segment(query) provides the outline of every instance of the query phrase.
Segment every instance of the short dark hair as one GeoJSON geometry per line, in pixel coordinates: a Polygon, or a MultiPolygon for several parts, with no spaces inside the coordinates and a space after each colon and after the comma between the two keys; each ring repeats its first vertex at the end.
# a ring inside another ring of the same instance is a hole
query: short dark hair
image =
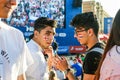
{"type": "Polygon", "coordinates": [[[40,31],[48,26],[53,27],[51,28],[56,28],[57,26],[57,21],[55,20],[50,19],[46,17],[41,17],[36,20],[35,21],[34,26],[34,30],[36,30],[40,32],[40,31]]]}
{"type": "Polygon", "coordinates": [[[70,25],[71,25],[75,28],[83,28],[88,29],[92,28],[96,36],[98,36],[99,26],[97,20],[97,19],[93,13],[94,12],[87,12],[85,13],[77,14],[72,20],[70,23],[70,25]]]}
{"type": "MultiPolygon", "coordinates": [[[[39,18],[35,20],[34,25],[34,32],[36,30],[40,32],[40,31],[48,26],[53,27],[51,28],[56,28],[57,26],[57,21],[46,17],[39,17],[39,18]]],[[[30,34],[30,39],[32,39],[34,35],[33,33],[31,36],[30,34]]]]}

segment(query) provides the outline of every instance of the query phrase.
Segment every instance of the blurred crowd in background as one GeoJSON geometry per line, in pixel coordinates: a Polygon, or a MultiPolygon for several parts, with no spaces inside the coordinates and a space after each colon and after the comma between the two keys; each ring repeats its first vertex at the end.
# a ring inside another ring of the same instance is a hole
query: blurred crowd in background
{"type": "Polygon", "coordinates": [[[12,17],[10,17],[6,19],[1,19],[4,21],[8,24],[14,27],[33,27],[34,23],[35,20],[40,17],[44,17],[42,16],[57,20],[58,22],[58,23],[57,27],[60,28],[64,27],[65,20],[64,19],[65,16],[63,15],[65,15],[64,0],[19,0],[18,5],[18,6],[14,11],[11,16],[12,17]]]}

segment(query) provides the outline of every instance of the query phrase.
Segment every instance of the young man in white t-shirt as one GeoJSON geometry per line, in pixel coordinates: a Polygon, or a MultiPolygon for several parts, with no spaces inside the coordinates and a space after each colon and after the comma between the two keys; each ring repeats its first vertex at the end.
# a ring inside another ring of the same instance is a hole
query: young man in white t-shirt
{"type": "Polygon", "coordinates": [[[46,17],[42,17],[38,18],[36,21],[35,19],[34,28],[34,32],[32,36],[31,34],[31,40],[27,43],[28,45],[28,47],[32,55],[34,60],[34,64],[31,65],[28,69],[26,73],[26,79],[29,80],[48,80],[44,78],[46,77],[48,78],[47,72],[48,74],[47,67],[48,65],[50,69],[51,66],[47,64],[43,53],[46,51],[48,54],[48,58],[46,58],[50,61],[52,59],[53,55],[51,52],[52,48],[51,47],[51,45],[54,39],[55,29],[57,25],[55,24],[57,24],[55,20],[50,19],[46,17]],[[48,48],[51,48],[50,52],[49,53],[48,48]]]}
{"type": "MultiPolygon", "coordinates": [[[[18,30],[12,27],[11,27],[4,23],[0,21],[0,80],[25,80],[25,78],[24,74],[28,66],[32,64],[30,63],[33,63],[33,60],[31,55],[30,54],[24,39],[22,32],[21,32],[18,30]]],[[[16,0],[0,0],[0,18],[8,18],[11,14],[16,6],[17,3],[16,0]]]]}

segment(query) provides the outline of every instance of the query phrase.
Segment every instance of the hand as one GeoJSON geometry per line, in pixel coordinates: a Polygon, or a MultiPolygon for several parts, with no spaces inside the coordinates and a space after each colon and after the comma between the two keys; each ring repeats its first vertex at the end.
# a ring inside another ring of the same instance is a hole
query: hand
{"type": "Polygon", "coordinates": [[[48,47],[50,48],[44,49],[45,54],[49,55],[47,56],[49,57],[53,57],[54,56],[54,52],[52,46],[48,47]]]}
{"type": "Polygon", "coordinates": [[[53,60],[54,66],[61,71],[64,71],[69,68],[68,62],[67,61],[65,57],[60,57],[57,55],[56,55],[53,60]]]}
{"type": "Polygon", "coordinates": [[[52,67],[53,65],[53,59],[54,55],[52,46],[48,47],[50,48],[44,49],[45,54],[49,55],[48,56],[47,61],[49,71],[52,67]]]}

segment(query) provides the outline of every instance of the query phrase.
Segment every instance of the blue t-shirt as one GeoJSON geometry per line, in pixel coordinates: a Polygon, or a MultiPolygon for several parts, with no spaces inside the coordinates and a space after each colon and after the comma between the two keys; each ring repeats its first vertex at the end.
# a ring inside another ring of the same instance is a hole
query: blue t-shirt
{"type": "Polygon", "coordinates": [[[77,77],[81,75],[82,73],[82,65],[81,67],[80,63],[76,63],[72,65],[71,68],[75,69],[75,71],[74,76],[77,77]]]}

